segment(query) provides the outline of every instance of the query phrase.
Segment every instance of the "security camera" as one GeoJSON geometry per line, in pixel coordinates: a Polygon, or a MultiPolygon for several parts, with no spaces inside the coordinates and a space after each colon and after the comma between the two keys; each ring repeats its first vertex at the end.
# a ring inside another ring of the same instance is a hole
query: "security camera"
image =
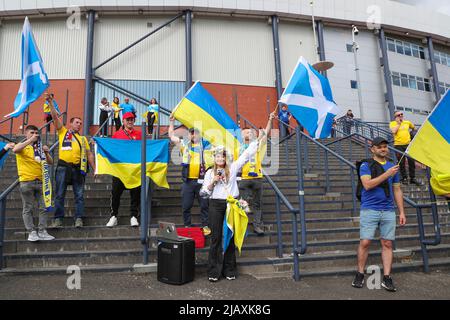
{"type": "Polygon", "coordinates": [[[356,35],[360,34],[359,33],[359,32],[358,28],[354,25],[352,27],[352,32],[356,35]]]}

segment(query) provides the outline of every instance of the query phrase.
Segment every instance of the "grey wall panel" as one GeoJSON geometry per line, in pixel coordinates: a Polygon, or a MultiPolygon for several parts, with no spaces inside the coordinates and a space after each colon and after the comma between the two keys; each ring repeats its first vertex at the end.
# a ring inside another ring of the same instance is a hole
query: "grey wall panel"
{"type": "MultiPolygon", "coordinates": [[[[78,28],[68,28],[66,24],[66,19],[37,19],[29,18],[35,38],[43,60],[45,69],[50,79],[80,79],[84,78],[85,70],[86,34],[86,20],[82,18],[78,28]]],[[[21,36],[23,24],[23,20],[5,20],[0,28],[0,80],[15,80],[21,78],[21,36]]]]}
{"type": "MultiPolygon", "coordinates": [[[[179,81],[185,80],[185,54],[184,21],[179,19],[164,28],[100,68],[95,72],[101,77],[113,79],[162,80],[179,81]]],[[[153,30],[173,17],[171,16],[162,17],[140,16],[132,17],[102,17],[95,23],[94,67],[114,54],[153,30]]]]}
{"type": "Polygon", "coordinates": [[[216,18],[212,19],[198,18],[194,16],[192,28],[193,34],[193,79],[207,82],[240,84],[244,85],[267,86],[273,87],[275,83],[275,74],[272,35],[271,27],[266,20],[247,20],[225,19],[216,18]]]}

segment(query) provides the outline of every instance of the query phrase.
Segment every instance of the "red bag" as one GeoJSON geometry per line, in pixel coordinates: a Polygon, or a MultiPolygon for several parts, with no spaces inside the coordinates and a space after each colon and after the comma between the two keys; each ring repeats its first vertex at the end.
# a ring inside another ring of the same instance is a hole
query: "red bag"
{"type": "Polygon", "coordinates": [[[177,228],[177,232],[179,236],[187,237],[193,239],[195,243],[195,248],[204,248],[205,246],[205,238],[201,227],[190,227],[188,228],[177,228]]]}

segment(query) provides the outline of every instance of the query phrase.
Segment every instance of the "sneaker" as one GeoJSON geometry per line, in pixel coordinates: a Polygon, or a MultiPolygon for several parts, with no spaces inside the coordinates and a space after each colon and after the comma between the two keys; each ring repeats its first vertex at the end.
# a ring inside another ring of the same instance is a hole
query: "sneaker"
{"type": "Polygon", "coordinates": [[[83,226],[83,220],[81,218],[77,218],[75,222],[75,227],[78,228],[82,228],[83,226]]]}
{"type": "Polygon", "coordinates": [[[63,220],[60,218],[55,218],[51,226],[49,227],[52,228],[62,228],[63,226],[63,220]]]}
{"type": "Polygon", "coordinates": [[[209,236],[211,233],[211,229],[207,226],[206,226],[202,228],[203,234],[205,236],[209,236]]]}
{"type": "Polygon", "coordinates": [[[117,226],[117,224],[118,222],[116,217],[114,216],[112,216],[106,225],[108,227],[112,227],[117,226]]]}
{"type": "Polygon", "coordinates": [[[54,240],[55,238],[55,237],[50,235],[46,230],[43,230],[38,232],[38,236],[40,240],[49,241],[54,240]]]}
{"type": "Polygon", "coordinates": [[[231,281],[236,279],[236,276],[226,276],[226,279],[231,281]]]}
{"type": "Polygon", "coordinates": [[[392,278],[389,276],[384,276],[381,285],[384,288],[388,291],[391,292],[396,292],[397,290],[398,289],[394,286],[392,278]]]}
{"type": "Polygon", "coordinates": [[[37,231],[33,231],[29,234],[28,239],[28,241],[33,242],[35,242],[41,240],[38,235],[37,231]]]}
{"type": "Polygon", "coordinates": [[[410,179],[410,184],[415,184],[417,186],[422,186],[422,183],[418,181],[415,179],[410,179]]]}
{"type": "Polygon", "coordinates": [[[364,273],[357,272],[354,279],[352,283],[352,286],[356,288],[363,288],[364,280],[364,273]]]}
{"type": "Polygon", "coordinates": [[[138,227],[139,225],[139,223],[136,217],[132,217],[130,220],[130,225],[133,227],[138,227]]]}
{"type": "Polygon", "coordinates": [[[208,277],[208,280],[211,282],[218,282],[218,278],[214,277],[208,277]]]}
{"type": "Polygon", "coordinates": [[[255,224],[254,228],[254,232],[259,236],[263,236],[264,235],[264,231],[260,226],[256,226],[255,224]]]}

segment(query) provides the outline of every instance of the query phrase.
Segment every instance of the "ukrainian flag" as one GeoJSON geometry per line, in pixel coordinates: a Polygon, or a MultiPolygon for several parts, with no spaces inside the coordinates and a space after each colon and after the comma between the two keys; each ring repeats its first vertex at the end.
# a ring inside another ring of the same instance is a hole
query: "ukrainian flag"
{"type": "Polygon", "coordinates": [[[443,173],[450,173],[450,95],[448,90],[447,92],[422,125],[406,151],[411,157],[438,172],[443,173]]]}
{"type": "MultiPolygon", "coordinates": [[[[107,174],[119,178],[127,189],[135,188],[141,185],[141,141],[137,140],[127,140],[107,138],[96,138],[93,139],[96,143],[95,151],[96,159],[96,174],[107,174]]],[[[158,187],[169,188],[167,180],[167,174],[169,158],[169,140],[147,140],[146,153],[147,165],[146,163],[147,176],[153,180],[158,187]]]]}
{"type": "Polygon", "coordinates": [[[225,253],[229,245],[231,240],[233,239],[235,245],[238,250],[239,254],[241,254],[241,252],[245,236],[246,236],[248,223],[248,218],[244,210],[240,208],[238,204],[238,200],[234,199],[231,195],[227,197],[227,208],[226,213],[224,217],[223,228],[223,240],[222,238],[223,252],[225,253]]]}
{"type": "Polygon", "coordinates": [[[174,117],[184,125],[189,128],[197,128],[204,139],[208,140],[213,146],[223,145],[229,152],[233,152],[235,160],[239,155],[239,148],[241,141],[241,136],[239,127],[223,109],[220,105],[203,87],[200,82],[197,81],[185,95],[176,107],[173,112],[174,117]]]}

